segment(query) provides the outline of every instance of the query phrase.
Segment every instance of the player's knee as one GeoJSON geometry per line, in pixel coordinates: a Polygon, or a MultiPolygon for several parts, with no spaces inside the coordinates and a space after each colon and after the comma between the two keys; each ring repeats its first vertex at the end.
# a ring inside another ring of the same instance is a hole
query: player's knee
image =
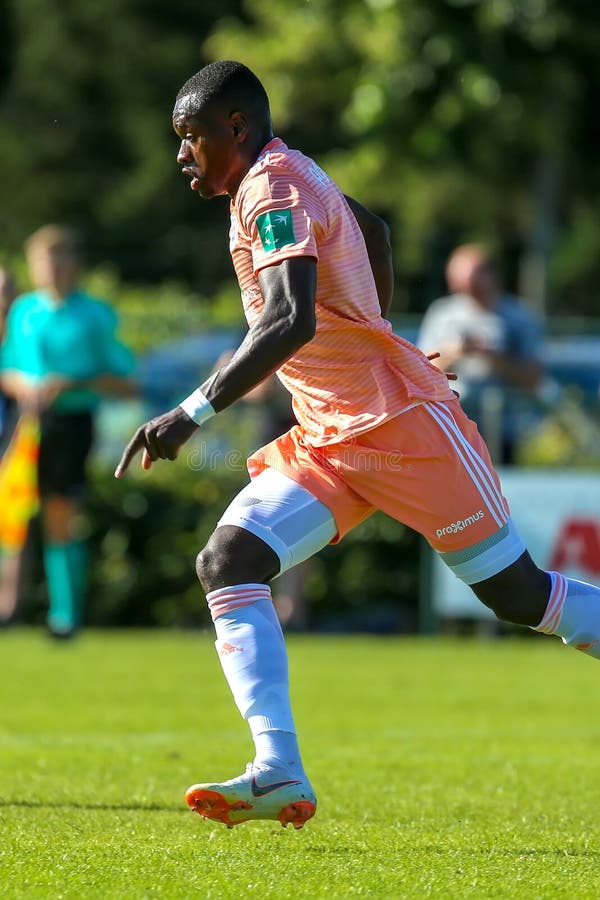
{"type": "Polygon", "coordinates": [[[196,574],[203,588],[207,591],[206,583],[208,576],[208,572],[209,558],[205,551],[207,548],[203,548],[196,556],[195,565],[196,574]]]}
{"type": "Polygon", "coordinates": [[[198,555],[196,561],[196,571],[200,582],[206,592],[237,584],[258,583],[266,583],[279,572],[279,559],[273,550],[252,534],[238,527],[225,525],[216,529],[206,545],[198,555]]]}
{"type": "Polygon", "coordinates": [[[197,576],[203,588],[207,592],[223,585],[223,579],[227,566],[227,556],[216,542],[209,541],[205,547],[199,552],[196,558],[196,570],[197,576]]]}

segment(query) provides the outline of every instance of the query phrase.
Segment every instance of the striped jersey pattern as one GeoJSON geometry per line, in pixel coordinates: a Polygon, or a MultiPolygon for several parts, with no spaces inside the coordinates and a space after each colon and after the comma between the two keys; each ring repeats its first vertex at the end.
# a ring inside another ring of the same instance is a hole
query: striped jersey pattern
{"type": "Polygon", "coordinates": [[[251,327],[261,313],[263,302],[257,278],[261,270],[288,258],[308,256],[317,260],[316,336],[285,362],[276,374],[292,395],[294,412],[309,442],[317,447],[339,442],[372,429],[420,402],[453,399],[446,376],[433,366],[419,349],[393,333],[390,323],[381,316],[376,289],[362,233],[341,191],[314,161],[275,138],[268,143],[242,181],[231,203],[230,249],[248,323],[251,327]]]}

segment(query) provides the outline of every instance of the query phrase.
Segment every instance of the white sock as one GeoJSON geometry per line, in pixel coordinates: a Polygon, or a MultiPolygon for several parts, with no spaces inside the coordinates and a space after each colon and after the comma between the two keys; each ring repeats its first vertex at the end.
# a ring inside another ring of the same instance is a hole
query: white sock
{"type": "Polygon", "coordinates": [[[298,774],[303,772],[289,696],[287,655],[283,633],[273,605],[269,586],[262,584],[241,584],[227,587],[207,593],[207,599],[214,621],[217,638],[215,644],[222,667],[238,709],[249,724],[256,750],[255,763],[283,767],[298,774]]]}
{"type": "Polygon", "coordinates": [[[600,659],[600,589],[590,584],[569,578],[557,572],[549,572],[551,583],[550,595],[546,611],[540,623],[534,630],[549,634],[559,635],[565,643],[593,657],[600,659]]]}

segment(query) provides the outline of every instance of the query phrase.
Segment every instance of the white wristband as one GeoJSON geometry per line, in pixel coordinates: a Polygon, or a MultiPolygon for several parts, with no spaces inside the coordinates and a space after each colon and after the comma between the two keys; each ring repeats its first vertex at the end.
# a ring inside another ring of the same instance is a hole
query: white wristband
{"type": "Polygon", "coordinates": [[[200,425],[206,421],[216,413],[213,407],[201,390],[198,387],[195,391],[182,401],[179,405],[193,421],[200,425]]]}

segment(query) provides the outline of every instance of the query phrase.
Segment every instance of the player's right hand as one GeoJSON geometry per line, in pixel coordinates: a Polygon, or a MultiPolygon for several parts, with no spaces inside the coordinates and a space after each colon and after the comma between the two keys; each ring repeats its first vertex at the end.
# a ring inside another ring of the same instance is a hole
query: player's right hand
{"type": "Polygon", "coordinates": [[[151,420],[144,425],[140,426],[126,447],[114,473],[116,478],[121,478],[138,452],[142,451],[142,467],[148,470],[157,459],[175,460],[181,447],[199,427],[179,405],[168,412],[151,420]]]}

